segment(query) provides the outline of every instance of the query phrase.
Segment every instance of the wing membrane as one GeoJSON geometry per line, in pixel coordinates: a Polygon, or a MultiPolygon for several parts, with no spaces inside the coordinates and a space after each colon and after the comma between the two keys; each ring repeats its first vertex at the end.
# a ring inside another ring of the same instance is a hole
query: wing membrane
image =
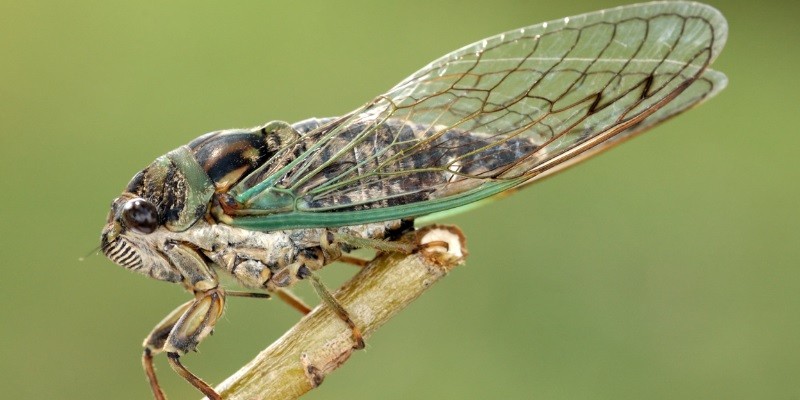
{"type": "Polygon", "coordinates": [[[695,3],[669,2],[626,6],[545,23],[494,36],[463,48],[434,61],[364,107],[313,130],[279,154],[275,162],[250,176],[242,186],[233,189],[247,216],[234,219],[235,224],[256,229],[281,229],[318,226],[337,226],[419,216],[461,206],[534,181],[621,142],[719,92],[725,85],[725,75],[706,69],[723,48],[727,33],[726,21],[715,9],[695,3]]]}

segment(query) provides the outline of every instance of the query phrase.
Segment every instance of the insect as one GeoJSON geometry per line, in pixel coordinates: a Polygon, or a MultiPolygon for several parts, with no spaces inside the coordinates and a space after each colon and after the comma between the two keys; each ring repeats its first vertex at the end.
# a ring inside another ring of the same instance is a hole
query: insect
{"type": "Polygon", "coordinates": [[[327,306],[332,307],[353,332],[354,348],[364,347],[358,328],[314,273],[358,246],[407,251],[393,239],[414,227],[414,219],[468,206],[522,187],[620,143],[713,96],[726,86],[726,76],[708,68],[723,48],[727,33],[727,22],[718,11],[706,5],[684,2],[658,2],[625,6],[526,27],[481,40],[435,60],[382,95],[344,116],[306,120],[292,124],[274,121],[251,129],[235,129],[208,133],[160,157],[136,175],[113,203],[101,237],[101,251],[116,264],[156,279],[180,284],[194,296],[162,320],[144,341],[143,364],[155,398],[164,399],[151,360],[155,354],[165,352],[172,368],[210,398],[220,398],[212,388],[184,367],[179,357],[194,348],[210,333],[222,313],[226,296],[266,297],[270,291],[305,311],[286,290],[299,280],[309,279],[327,306]],[[227,291],[219,286],[217,273],[228,273],[254,293],[227,291]]]}

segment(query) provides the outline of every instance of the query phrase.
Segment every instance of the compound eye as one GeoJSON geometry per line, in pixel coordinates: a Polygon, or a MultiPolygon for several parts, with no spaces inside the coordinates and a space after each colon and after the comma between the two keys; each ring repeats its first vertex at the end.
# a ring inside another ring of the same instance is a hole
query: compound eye
{"type": "Polygon", "coordinates": [[[158,223],[158,212],[156,208],[152,203],[140,198],[127,201],[123,207],[122,214],[122,219],[126,226],[141,233],[148,234],[156,230],[158,223]]]}

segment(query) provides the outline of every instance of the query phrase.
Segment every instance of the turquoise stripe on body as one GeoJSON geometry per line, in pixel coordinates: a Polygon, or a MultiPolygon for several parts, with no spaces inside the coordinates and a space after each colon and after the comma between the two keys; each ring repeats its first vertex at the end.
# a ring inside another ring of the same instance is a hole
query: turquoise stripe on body
{"type": "Polygon", "coordinates": [[[311,228],[336,227],[347,226],[394,220],[412,217],[418,217],[449,210],[482,200],[517,186],[527,179],[515,179],[508,181],[500,181],[488,182],[478,188],[470,190],[456,196],[422,202],[382,208],[353,211],[327,212],[316,212],[298,211],[260,216],[232,217],[231,225],[251,230],[266,231],[311,228]]]}

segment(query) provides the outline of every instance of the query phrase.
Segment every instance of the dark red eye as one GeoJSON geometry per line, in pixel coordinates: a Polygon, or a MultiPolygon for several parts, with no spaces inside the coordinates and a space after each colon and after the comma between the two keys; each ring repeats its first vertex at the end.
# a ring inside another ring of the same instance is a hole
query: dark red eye
{"type": "Polygon", "coordinates": [[[128,227],[141,233],[148,234],[156,230],[158,223],[158,212],[156,208],[152,203],[140,198],[136,198],[128,201],[124,206],[122,212],[122,217],[124,224],[128,227]]]}

